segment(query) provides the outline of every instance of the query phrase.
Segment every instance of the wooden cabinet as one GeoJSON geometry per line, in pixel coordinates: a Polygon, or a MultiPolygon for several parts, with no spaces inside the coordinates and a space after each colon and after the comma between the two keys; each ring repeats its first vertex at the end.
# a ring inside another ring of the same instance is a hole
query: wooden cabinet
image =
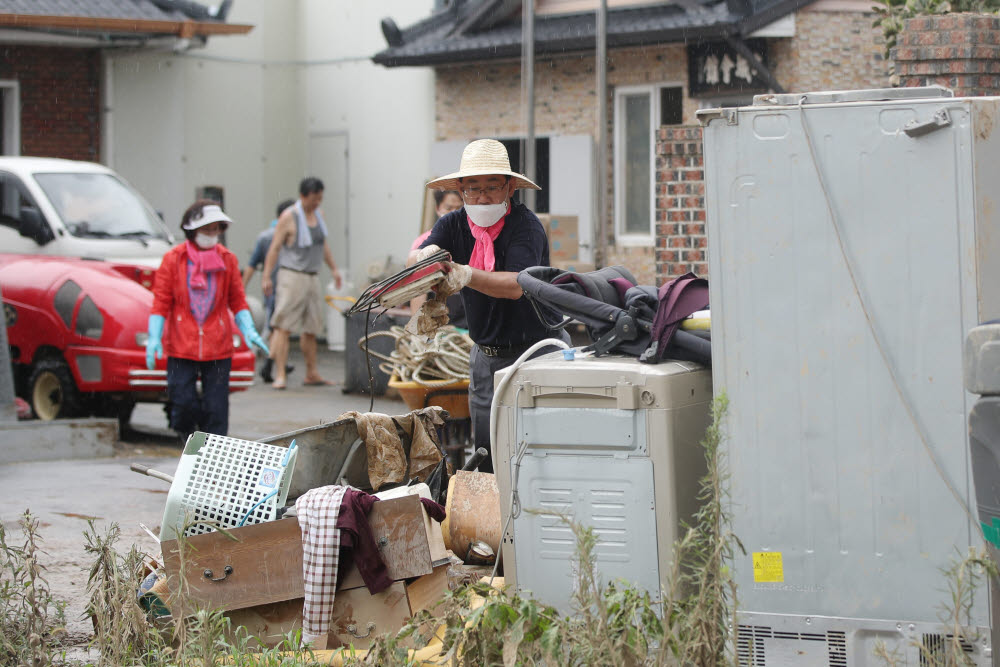
{"type": "MultiPolygon", "coordinates": [[[[178,541],[163,542],[162,549],[171,590],[171,612],[183,615],[201,608],[224,609],[234,628],[241,626],[267,646],[276,646],[290,633],[300,627],[304,592],[301,532],[297,520],[291,518],[187,538],[182,567],[178,541]],[[183,576],[186,595],[177,595],[177,581],[183,576]]],[[[399,630],[412,615],[405,579],[415,585],[423,607],[440,587],[440,572],[433,567],[432,554],[440,552],[440,525],[428,518],[417,496],[409,495],[375,502],[368,518],[375,544],[394,584],[378,594],[370,595],[355,564],[341,571],[332,613],[328,648],[352,645],[357,648],[367,648],[374,636],[399,630]],[[421,577],[431,577],[420,585],[421,577]]]]}
{"type": "Polygon", "coordinates": [[[220,531],[186,538],[183,565],[177,540],[165,541],[161,545],[170,591],[172,613],[192,613],[197,608],[220,609],[235,609],[303,597],[303,581],[301,533],[296,519],[283,519],[224,532],[220,531]],[[185,584],[180,587],[177,583],[183,574],[185,584]]]}
{"type": "MultiPolygon", "coordinates": [[[[371,596],[365,587],[338,591],[334,603],[326,648],[334,649],[343,646],[353,646],[357,649],[367,649],[375,637],[387,633],[396,633],[411,617],[405,586],[402,582],[396,582],[384,591],[371,596]]],[[[281,643],[288,634],[301,628],[303,598],[226,612],[233,628],[244,627],[249,635],[257,638],[261,644],[272,647],[281,643]]]]}

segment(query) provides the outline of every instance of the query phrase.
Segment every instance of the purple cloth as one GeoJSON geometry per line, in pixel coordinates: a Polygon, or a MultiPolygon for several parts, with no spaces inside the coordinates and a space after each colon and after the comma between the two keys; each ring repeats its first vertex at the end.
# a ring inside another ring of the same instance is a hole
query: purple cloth
{"type": "Polygon", "coordinates": [[[659,303],[652,327],[651,334],[652,341],[658,343],[656,360],[662,359],[668,345],[675,332],[683,319],[695,312],[707,308],[709,304],[708,281],[689,272],[661,286],[658,293],[659,303]]]}
{"type": "Polygon", "coordinates": [[[636,286],[624,278],[615,278],[608,281],[616,290],[621,303],[626,304],[626,295],[627,291],[636,286]]]}
{"type": "Polygon", "coordinates": [[[355,562],[369,592],[375,594],[391,586],[393,582],[381,557],[370,528],[367,517],[378,498],[362,491],[349,489],[345,492],[337,520],[336,527],[341,530],[340,543],[340,572],[347,572],[352,560],[355,562]]]}

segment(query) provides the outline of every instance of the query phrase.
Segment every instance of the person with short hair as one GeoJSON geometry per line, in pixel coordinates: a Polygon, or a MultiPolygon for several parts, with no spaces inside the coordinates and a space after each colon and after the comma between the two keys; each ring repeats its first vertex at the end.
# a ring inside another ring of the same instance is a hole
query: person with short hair
{"type": "MultiPolygon", "coordinates": [[[[482,139],[469,143],[463,151],[459,170],[429,182],[427,188],[461,191],[464,207],[440,217],[419,249],[410,253],[409,262],[418,261],[441,249],[451,253],[449,284],[461,287],[470,336],[475,344],[470,359],[469,407],[475,446],[490,449],[489,425],[495,372],[509,366],[526,350],[537,342],[553,336],[569,343],[566,331],[551,332],[540,319],[517,283],[517,274],[525,268],[549,265],[549,250],[546,234],[536,215],[525,206],[512,200],[515,190],[522,188],[541,189],[526,176],[512,171],[506,149],[498,140],[482,139]]],[[[479,466],[482,471],[493,471],[492,458],[488,458],[479,466]]],[[[554,350],[555,346],[538,349],[536,356],[554,350]]]]}
{"type": "MultiPolygon", "coordinates": [[[[267,228],[259,233],[248,263],[243,272],[243,283],[246,288],[256,271],[263,269],[268,250],[280,215],[295,203],[295,199],[286,199],[277,204],[275,216],[267,228]]],[[[264,296],[265,322],[266,336],[270,333],[270,321],[274,311],[275,296],[273,290],[272,293],[264,296]]],[[[265,383],[272,383],[273,358],[267,356],[260,372],[261,377],[265,383]]],[[[277,276],[277,266],[271,274],[271,282],[276,284],[277,276]]],[[[286,374],[292,373],[294,367],[286,364],[286,374]]]]}
{"type": "Polygon", "coordinates": [[[264,295],[275,293],[275,310],[270,322],[272,330],[271,345],[274,370],[273,389],[283,389],[287,386],[286,363],[288,358],[291,332],[300,333],[300,346],[307,366],[303,385],[332,385],[319,374],[316,337],[324,330],[324,305],[318,273],[324,261],[331,270],[337,289],[341,284],[341,278],[327,241],[328,234],[326,225],[319,207],[323,199],[324,185],[317,177],[306,177],[300,184],[298,201],[281,213],[266,257],[262,280],[264,295]],[[271,271],[278,269],[276,285],[271,278],[271,271]]]}
{"type": "Polygon", "coordinates": [[[234,349],[230,312],[234,313],[236,323],[248,346],[256,345],[267,354],[268,348],[254,327],[246,300],[236,255],[218,243],[220,235],[232,221],[215,201],[205,199],[194,202],[183,214],[181,224],[186,240],[166,253],[155,275],[153,288],[154,300],[148,324],[146,347],[146,367],[153,371],[157,359],[167,356],[167,393],[170,404],[169,425],[180,435],[183,442],[196,430],[224,436],[228,434],[230,374],[234,349]]]}

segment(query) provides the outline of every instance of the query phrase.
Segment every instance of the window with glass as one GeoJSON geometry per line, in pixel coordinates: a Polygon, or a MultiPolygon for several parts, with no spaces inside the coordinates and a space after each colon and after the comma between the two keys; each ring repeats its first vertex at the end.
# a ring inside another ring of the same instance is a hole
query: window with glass
{"type": "Polygon", "coordinates": [[[110,174],[98,173],[37,173],[34,177],[54,206],[71,235],[86,238],[150,238],[167,239],[166,233],[155,212],[126,184],[110,174]]]}
{"type": "Polygon", "coordinates": [[[655,190],[656,174],[655,155],[656,131],[659,126],[680,124],[683,119],[683,89],[679,86],[662,86],[623,87],[616,90],[614,116],[614,155],[615,169],[614,178],[616,237],[618,241],[627,244],[644,244],[652,242],[655,229],[655,190]]]}

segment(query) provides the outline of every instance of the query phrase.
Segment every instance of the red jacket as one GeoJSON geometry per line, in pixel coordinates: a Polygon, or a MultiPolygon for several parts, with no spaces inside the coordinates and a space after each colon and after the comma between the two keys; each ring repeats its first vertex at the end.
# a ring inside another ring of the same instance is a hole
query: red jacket
{"type": "Polygon", "coordinates": [[[218,274],[219,280],[212,309],[200,328],[191,312],[187,283],[187,244],[183,243],[173,248],[164,255],[161,265],[156,272],[153,289],[154,299],[152,314],[162,315],[166,321],[163,344],[166,356],[203,361],[233,357],[234,352],[233,337],[234,332],[233,319],[229,312],[235,313],[248,308],[236,255],[221,245],[217,247],[225,265],[225,270],[218,274]]]}

